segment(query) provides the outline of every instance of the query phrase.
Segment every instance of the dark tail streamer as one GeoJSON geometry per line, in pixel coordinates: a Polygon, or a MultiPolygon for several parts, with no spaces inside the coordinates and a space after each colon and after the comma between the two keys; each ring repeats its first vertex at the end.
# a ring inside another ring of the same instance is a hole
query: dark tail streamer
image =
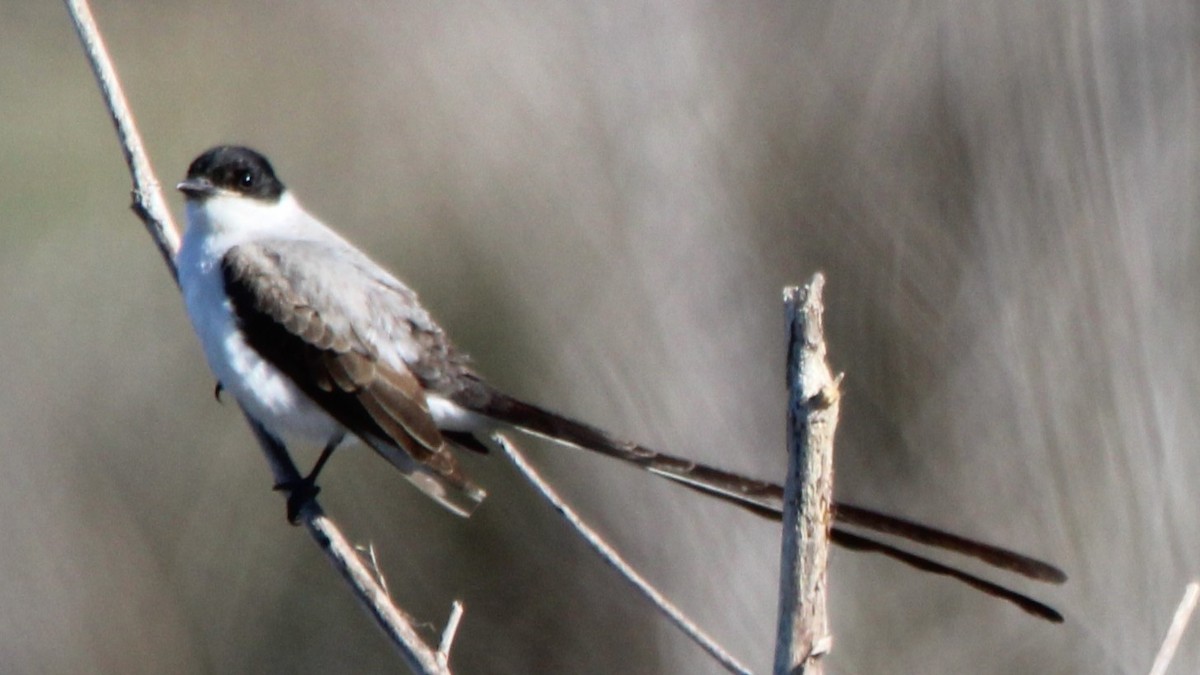
{"type": "MultiPolygon", "coordinates": [[[[747,477],[653,450],[612,436],[602,430],[507,396],[493,389],[488,388],[463,397],[459,403],[483,415],[540,436],[619,459],[694,490],[739,506],[764,517],[779,519],[782,512],[783,490],[780,485],[747,477]]],[[[1060,584],[1068,578],[1063,571],[1048,563],[1017,552],[905,519],[854,505],[836,502],[834,506],[834,523],[854,526],[973,558],[995,568],[1015,573],[1037,581],[1060,584]]],[[[1007,600],[1033,615],[1056,623],[1062,621],[1062,616],[1052,608],[1027,596],[966,572],[884,543],[857,535],[835,526],[831,535],[834,542],[849,549],[879,553],[922,571],[950,577],[989,595],[1007,600]]]]}

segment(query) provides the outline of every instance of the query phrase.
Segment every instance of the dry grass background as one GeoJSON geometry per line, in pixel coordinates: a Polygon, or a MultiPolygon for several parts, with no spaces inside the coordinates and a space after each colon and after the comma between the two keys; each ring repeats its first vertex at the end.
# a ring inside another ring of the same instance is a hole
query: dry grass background
{"type": "MultiPolygon", "coordinates": [[[[489,378],[517,393],[662,448],[762,476],[782,475],[782,287],[825,269],[832,361],[847,373],[838,459],[839,496],[1009,544],[1058,562],[1073,575],[1068,586],[1039,593],[1069,615],[1064,627],[1049,627],[995,601],[869,556],[837,552],[833,561],[834,673],[1145,673],[1185,583],[1200,572],[1200,341],[1200,268],[1197,264],[1200,25],[1195,4],[1179,0],[1018,2],[616,2],[600,3],[100,3],[96,9],[163,182],[175,181],[198,151],[228,140],[262,148],[306,203],[411,283],[489,378]]],[[[211,379],[157,254],[127,208],[128,180],[100,100],[60,5],[11,0],[0,5],[0,464],[0,670],[7,672],[393,672],[397,661],[300,532],[288,528],[264,464],[233,406],[213,403],[211,379]]],[[[582,549],[500,460],[469,461],[493,497],[469,523],[444,515],[365,451],[346,450],[332,463],[323,500],[359,540],[375,542],[398,600],[436,627],[456,596],[468,605],[454,660],[459,673],[708,672],[712,667],[582,549]]],[[[778,544],[773,526],[598,459],[545,448],[536,459],[619,546],[734,651],[762,670],[770,661],[778,544]]],[[[1174,672],[1200,669],[1200,631],[1186,634],[1174,672]]]]}

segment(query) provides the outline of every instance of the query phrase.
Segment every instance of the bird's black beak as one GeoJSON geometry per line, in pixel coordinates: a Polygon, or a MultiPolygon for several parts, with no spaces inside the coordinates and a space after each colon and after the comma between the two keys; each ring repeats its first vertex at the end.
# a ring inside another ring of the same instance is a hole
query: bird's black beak
{"type": "Polygon", "coordinates": [[[201,177],[189,178],[181,182],[176,186],[179,191],[183,192],[186,197],[190,199],[201,199],[212,196],[216,193],[216,188],[209,179],[201,177]]]}

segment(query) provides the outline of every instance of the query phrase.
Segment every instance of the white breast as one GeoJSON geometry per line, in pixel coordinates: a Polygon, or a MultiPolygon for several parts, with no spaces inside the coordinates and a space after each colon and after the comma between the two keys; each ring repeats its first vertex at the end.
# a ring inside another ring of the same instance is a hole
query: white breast
{"type": "Polygon", "coordinates": [[[257,420],[282,441],[323,444],[342,434],[343,428],[300,391],[289,378],[267,362],[246,343],[238,327],[232,306],[225,293],[220,266],[221,258],[228,249],[249,238],[248,233],[221,228],[204,209],[189,204],[189,226],[177,259],[179,280],[187,312],[198,337],[211,370],[225,389],[257,420]]]}

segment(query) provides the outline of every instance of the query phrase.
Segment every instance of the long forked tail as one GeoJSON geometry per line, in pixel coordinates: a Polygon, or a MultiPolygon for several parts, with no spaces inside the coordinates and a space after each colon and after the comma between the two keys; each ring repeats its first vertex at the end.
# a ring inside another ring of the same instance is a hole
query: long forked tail
{"type": "MultiPolygon", "coordinates": [[[[780,485],[743,476],[650,449],[612,436],[602,430],[521,401],[489,388],[483,402],[476,398],[471,401],[471,409],[488,417],[540,436],[619,459],[697,491],[745,508],[761,516],[779,519],[782,512],[783,490],[780,485]]],[[[889,535],[974,558],[994,567],[1015,573],[1037,581],[1059,584],[1067,580],[1065,573],[1053,565],[1013,551],[876,511],[835,501],[832,540],[846,548],[877,552],[924,571],[951,577],[984,592],[1014,603],[1029,613],[1054,622],[1062,622],[1062,616],[1052,608],[1021,594],[957,569],[851,532],[840,526],[851,526],[889,535]]]]}

